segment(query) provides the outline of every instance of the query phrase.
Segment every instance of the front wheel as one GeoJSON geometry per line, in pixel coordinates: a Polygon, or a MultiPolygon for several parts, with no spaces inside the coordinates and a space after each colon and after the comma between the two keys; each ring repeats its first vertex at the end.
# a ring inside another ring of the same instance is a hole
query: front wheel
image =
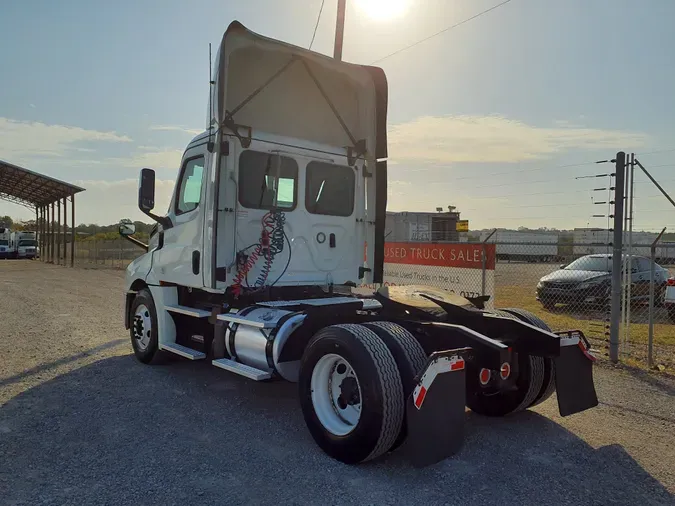
{"type": "Polygon", "coordinates": [[[305,351],[301,362],[299,378],[300,403],[307,426],[316,443],[330,456],[344,463],[353,464],[373,459],[388,451],[395,443],[402,427],[405,408],[402,382],[395,359],[381,338],[371,330],[361,325],[347,324],[327,327],[321,330],[312,338],[305,351]]]}
{"type": "Polygon", "coordinates": [[[159,355],[158,342],[157,316],[154,301],[151,294],[148,289],[142,289],[136,295],[130,307],[130,334],[132,346],[137,359],[143,363],[149,364],[155,362],[159,355]]]}

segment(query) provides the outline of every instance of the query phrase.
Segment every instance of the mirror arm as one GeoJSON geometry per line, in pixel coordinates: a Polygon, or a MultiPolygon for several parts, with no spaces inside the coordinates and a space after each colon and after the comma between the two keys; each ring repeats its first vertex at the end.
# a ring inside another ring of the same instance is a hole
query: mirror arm
{"type": "Polygon", "coordinates": [[[161,225],[165,230],[173,227],[173,225],[170,218],[165,216],[159,216],[149,211],[144,211],[141,209],[142,212],[161,225]]]}
{"type": "Polygon", "coordinates": [[[131,236],[121,236],[123,237],[129,241],[145,250],[145,252],[149,252],[149,246],[138,239],[135,238],[131,236]]]}

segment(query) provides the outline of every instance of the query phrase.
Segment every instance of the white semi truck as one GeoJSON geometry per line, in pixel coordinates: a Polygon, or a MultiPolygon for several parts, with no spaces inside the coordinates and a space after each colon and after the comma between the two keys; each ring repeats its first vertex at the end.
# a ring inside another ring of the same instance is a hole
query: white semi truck
{"type": "Polygon", "coordinates": [[[10,258],[11,254],[10,245],[11,233],[11,229],[3,227],[0,227],[0,259],[10,258]]]}
{"type": "Polygon", "coordinates": [[[34,259],[38,257],[39,255],[36,232],[32,231],[12,231],[10,239],[10,256],[14,258],[34,259]]]}
{"type": "MultiPolygon", "coordinates": [[[[347,464],[372,459],[401,446],[416,466],[434,463],[457,451],[462,442],[466,406],[483,415],[504,416],[541,403],[555,391],[563,417],[597,405],[588,343],[579,331],[552,332],[541,320],[521,310],[484,311],[484,299],[467,300],[442,291],[422,287],[384,288],[372,293],[357,286],[382,283],[387,186],[386,157],[387,83],[382,69],[346,63],[253,33],[236,21],[227,28],[217,54],[209,104],[208,130],[190,142],[184,153],[173,197],[165,215],[154,215],[154,170],[141,170],[138,195],[139,208],[157,222],[146,251],[126,269],[125,323],[136,358],[150,365],[170,353],[258,381],[282,379],[298,383],[300,403],[309,432],[327,454],[347,464]]],[[[123,220],[119,233],[136,242],[133,223],[123,220]]]]}

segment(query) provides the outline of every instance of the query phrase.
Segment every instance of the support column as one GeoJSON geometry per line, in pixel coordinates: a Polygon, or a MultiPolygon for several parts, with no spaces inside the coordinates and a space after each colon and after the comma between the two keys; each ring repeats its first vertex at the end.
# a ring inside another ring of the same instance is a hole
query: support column
{"type": "Polygon", "coordinates": [[[55,218],[54,220],[55,215],[54,202],[51,202],[51,212],[50,233],[51,231],[50,238],[50,262],[54,264],[55,241],[54,228],[55,218]]]}
{"type": "Polygon", "coordinates": [[[43,205],[44,213],[44,222],[43,227],[44,231],[43,246],[43,251],[41,255],[45,263],[48,262],[48,251],[49,223],[49,209],[47,205],[43,205]]]}
{"type": "Polygon", "coordinates": [[[55,228],[56,248],[55,264],[60,265],[61,257],[61,243],[59,235],[60,230],[61,226],[61,205],[60,199],[56,199],[57,219],[55,228]]]}
{"type": "Polygon", "coordinates": [[[70,261],[71,263],[71,267],[74,267],[75,243],[75,227],[76,229],[75,220],[75,193],[71,197],[71,257],[70,261]]]}
{"type": "Polygon", "coordinates": [[[66,266],[67,264],[67,221],[68,223],[67,216],[67,205],[66,196],[63,199],[63,265],[66,266]]]}
{"type": "Polygon", "coordinates": [[[36,206],[36,236],[37,234],[36,241],[36,249],[40,251],[40,246],[42,238],[41,225],[41,210],[40,206],[36,206]]]}
{"type": "Polygon", "coordinates": [[[49,260],[49,209],[48,205],[44,205],[45,215],[45,221],[44,225],[45,235],[43,242],[44,249],[43,260],[46,264],[49,260]]]}

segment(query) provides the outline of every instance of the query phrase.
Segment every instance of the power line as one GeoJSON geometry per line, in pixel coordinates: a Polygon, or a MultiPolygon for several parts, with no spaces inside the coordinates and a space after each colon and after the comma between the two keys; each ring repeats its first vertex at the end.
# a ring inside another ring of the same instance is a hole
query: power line
{"type": "Polygon", "coordinates": [[[467,23],[504,5],[510,2],[512,0],[506,0],[498,4],[466,19],[448,27],[427,37],[417,41],[411,44],[393,52],[372,62],[371,65],[378,63],[393,56],[412,48],[448,31],[467,23]]]}
{"type": "Polygon", "coordinates": [[[675,152],[675,148],[671,149],[659,150],[655,151],[642,153],[636,153],[636,156],[644,156],[648,155],[666,153],[675,152]]]}
{"type": "Polygon", "coordinates": [[[310,51],[311,50],[317,31],[321,17],[325,2],[325,0],[322,0],[319,12],[316,23],[314,29],[311,41],[309,47],[310,51]]]}
{"type": "MultiPolygon", "coordinates": [[[[559,168],[566,168],[579,167],[593,165],[594,161],[589,163],[583,163],[540,167],[523,169],[507,171],[503,171],[483,174],[469,176],[453,177],[452,180],[454,181],[470,179],[482,178],[500,175],[507,175],[521,173],[534,172],[544,170],[551,170],[559,168]]],[[[413,169],[408,172],[420,172],[429,169],[413,169]]]]}

